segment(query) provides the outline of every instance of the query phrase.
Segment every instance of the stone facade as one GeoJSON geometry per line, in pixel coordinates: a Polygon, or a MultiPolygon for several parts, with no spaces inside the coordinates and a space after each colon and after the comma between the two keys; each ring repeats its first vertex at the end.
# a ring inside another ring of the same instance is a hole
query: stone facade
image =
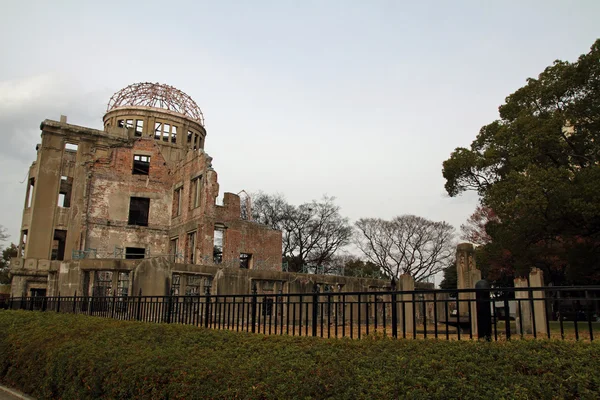
{"type": "MultiPolygon", "coordinates": [[[[60,121],[44,120],[41,125],[41,142],[37,147],[37,158],[29,169],[29,182],[24,206],[19,254],[11,263],[12,296],[26,296],[92,292],[101,283],[103,294],[118,289],[137,290],[135,282],[145,282],[153,275],[141,258],[161,259],[170,265],[159,270],[170,272],[155,285],[139,283],[139,288],[149,287],[145,294],[166,294],[170,289],[170,279],[175,269],[205,275],[204,268],[230,268],[277,272],[281,270],[281,232],[242,218],[239,197],[232,193],[224,193],[223,206],[216,203],[219,192],[217,172],[212,168],[212,159],[204,150],[206,133],[199,109],[190,111],[190,101],[189,96],[185,102],[174,107],[144,106],[135,101],[110,104],[104,119],[104,131],[69,124],[64,116],[60,121]]],[[[146,84],[146,97],[163,90],[168,101],[171,88],[163,85],[146,84]]]]}

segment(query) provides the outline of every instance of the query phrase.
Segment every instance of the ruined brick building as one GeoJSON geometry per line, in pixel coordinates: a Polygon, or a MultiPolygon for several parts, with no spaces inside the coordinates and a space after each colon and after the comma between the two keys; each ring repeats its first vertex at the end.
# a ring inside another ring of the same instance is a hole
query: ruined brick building
{"type": "MultiPolygon", "coordinates": [[[[291,281],[299,291],[308,288],[309,281],[281,271],[281,233],[242,217],[240,197],[231,193],[224,193],[222,206],[216,203],[220,191],[216,171],[212,168],[211,157],[204,151],[207,134],[201,110],[188,95],[170,86],[148,83],[129,85],[113,95],[103,118],[104,129],[100,130],[69,124],[64,116],[59,121],[45,120],[41,123],[41,142],[37,147],[37,158],[30,168],[22,222],[19,256],[11,261],[12,296],[72,295],[76,293],[87,295],[137,294],[140,289],[147,295],[198,294],[208,285],[215,292],[248,293],[251,280],[260,281],[263,291],[292,291],[291,281]]],[[[332,284],[348,278],[321,277],[332,284]]]]}

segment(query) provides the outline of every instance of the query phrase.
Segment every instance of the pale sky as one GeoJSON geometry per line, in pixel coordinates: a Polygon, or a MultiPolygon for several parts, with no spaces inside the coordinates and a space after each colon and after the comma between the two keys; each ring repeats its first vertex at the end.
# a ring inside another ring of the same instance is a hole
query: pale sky
{"type": "Polygon", "coordinates": [[[149,81],[170,84],[189,94],[203,110],[208,134],[205,148],[217,170],[222,191],[282,193],[294,205],[327,195],[335,196],[343,214],[353,221],[362,217],[390,218],[407,213],[449,222],[458,229],[475,208],[478,199],[472,193],[452,200],[445,194],[441,166],[455,147],[469,145],[482,126],[498,118],[497,109],[508,95],[525,84],[526,78],[536,76],[556,59],[572,61],[588,50],[600,33],[600,1],[397,1],[134,1],[3,1],[0,6],[3,21],[0,25],[0,184],[3,192],[0,223],[8,229],[11,241],[18,242],[28,167],[35,158],[35,145],[40,141],[40,121],[67,115],[70,123],[101,129],[107,102],[113,93],[132,83],[149,81]]]}

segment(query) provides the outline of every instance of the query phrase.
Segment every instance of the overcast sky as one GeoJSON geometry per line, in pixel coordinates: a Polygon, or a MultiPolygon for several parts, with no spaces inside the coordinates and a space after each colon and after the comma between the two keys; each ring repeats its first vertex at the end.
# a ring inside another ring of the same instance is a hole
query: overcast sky
{"type": "Polygon", "coordinates": [[[497,109],[504,98],[557,59],[572,60],[585,53],[600,34],[600,0],[480,1],[215,1],[211,2],[143,1],[2,1],[0,5],[3,20],[0,26],[0,183],[2,190],[0,224],[7,228],[11,241],[18,241],[28,167],[34,159],[41,121],[67,115],[70,123],[102,129],[102,116],[111,94],[132,83],[148,81],[170,84],[189,94],[203,110],[208,134],[205,149],[214,159],[222,191],[279,192],[296,204],[329,195],[336,197],[344,215],[354,221],[363,216],[388,218],[407,213],[449,222],[458,228],[476,208],[477,197],[472,194],[453,199],[445,195],[441,164],[457,146],[469,146],[481,127],[497,118],[497,109]]]}

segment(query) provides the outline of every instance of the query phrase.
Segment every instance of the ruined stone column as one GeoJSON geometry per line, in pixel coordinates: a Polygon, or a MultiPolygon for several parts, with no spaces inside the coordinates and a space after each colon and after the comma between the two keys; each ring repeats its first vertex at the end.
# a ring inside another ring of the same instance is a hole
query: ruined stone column
{"type": "MultiPolygon", "coordinates": [[[[471,330],[473,338],[477,338],[478,333],[477,324],[477,314],[476,293],[469,293],[469,298],[471,301],[469,305],[470,309],[471,321],[471,330]]],[[[468,271],[469,279],[472,284],[471,288],[475,288],[475,284],[481,279],[481,271],[476,269],[468,271]]]]}
{"type": "MultiPolygon", "coordinates": [[[[413,300],[413,294],[409,293],[403,293],[401,296],[401,300],[406,302],[398,317],[398,331],[402,332],[403,326],[407,335],[412,335],[414,331],[413,316],[414,305],[413,300]]],[[[415,283],[413,277],[408,274],[401,274],[399,280],[400,290],[404,292],[412,292],[415,288],[415,283]]]]}
{"type": "MultiPolygon", "coordinates": [[[[457,276],[457,289],[474,289],[476,284],[481,278],[481,273],[476,266],[474,250],[474,246],[469,243],[462,243],[457,246],[456,258],[457,276]]],[[[458,296],[460,303],[459,309],[460,313],[459,317],[463,320],[469,317],[471,313],[471,331],[475,337],[477,334],[477,324],[476,313],[475,292],[472,293],[459,293],[458,296]]]]}
{"type": "MultiPolygon", "coordinates": [[[[535,322],[536,332],[539,335],[548,335],[547,326],[546,301],[544,291],[532,291],[533,303],[533,309],[535,322]]],[[[543,271],[537,268],[533,268],[529,275],[529,281],[530,287],[544,287],[543,271]]]]}
{"type": "MultiPolygon", "coordinates": [[[[517,334],[521,334],[532,333],[531,312],[528,291],[515,291],[516,307],[516,318],[515,322],[516,326],[517,334]]],[[[527,288],[528,286],[527,278],[516,278],[514,281],[514,288],[527,288]]]]}

